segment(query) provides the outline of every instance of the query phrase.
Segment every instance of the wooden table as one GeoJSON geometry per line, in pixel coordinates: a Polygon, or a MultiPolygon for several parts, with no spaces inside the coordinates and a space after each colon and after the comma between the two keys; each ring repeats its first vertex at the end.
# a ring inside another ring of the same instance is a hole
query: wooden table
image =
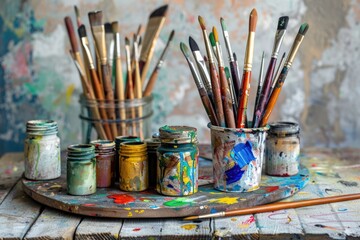
{"type": "MultiPolygon", "coordinates": [[[[19,180],[23,172],[23,160],[22,153],[7,153],[0,160],[0,239],[48,239],[52,238],[67,239],[203,239],[323,239],[360,239],[360,200],[336,203],[296,209],[292,209],[253,215],[187,222],[177,219],[110,219],[85,217],[63,212],[46,207],[34,201],[24,193],[19,180]]],[[[289,201],[355,193],[360,192],[360,149],[341,149],[337,150],[325,149],[304,149],[302,159],[302,163],[309,168],[311,175],[310,183],[296,195],[283,201],[289,201]]]]}

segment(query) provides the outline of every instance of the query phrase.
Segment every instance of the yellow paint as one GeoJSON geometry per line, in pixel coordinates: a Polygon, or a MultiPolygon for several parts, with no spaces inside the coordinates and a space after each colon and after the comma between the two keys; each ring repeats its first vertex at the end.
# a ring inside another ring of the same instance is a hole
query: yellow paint
{"type": "Polygon", "coordinates": [[[124,210],[126,210],[130,211],[132,209],[130,208],[124,208],[124,210]]]}
{"type": "Polygon", "coordinates": [[[71,102],[71,98],[75,88],[75,85],[74,84],[70,84],[67,88],[65,93],[66,99],[66,103],[67,105],[71,104],[72,100],[71,102]]]}
{"type": "Polygon", "coordinates": [[[197,225],[195,224],[187,224],[180,227],[186,230],[191,230],[196,229],[197,225]]]}
{"type": "Polygon", "coordinates": [[[244,223],[240,224],[237,226],[241,229],[244,229],[249,227],[251,225],[249,224],[242,224],[244,223]]]}
{"type": "Polygon", "coordinates": [[[144,213],[145,210],[135,210],[135,213],[141,214],[144,213]]]}
{"type": "Polygon", "coordinates": [[[301,195],[305,195],[310,194],[308,192],[300,191],[296,194],[301,195]]]}
{"type": "Polygon", "coordinates": [[[208,200],[211,202],[213,202],[221,204],[233,204],[238,203],[238,197],[223,197],[221,198],[208,200]]]}
{"type": "Polygon", "coordinates": [[[232,221],[234,222],[238,220],[235,218],[231,218],[231,222],[232,221]]]}
{"type": "Polygon", "coordinates": [[[132,212],[129,212],[128,215],[128,217],[132,217],[133,216],[132,212]]]}

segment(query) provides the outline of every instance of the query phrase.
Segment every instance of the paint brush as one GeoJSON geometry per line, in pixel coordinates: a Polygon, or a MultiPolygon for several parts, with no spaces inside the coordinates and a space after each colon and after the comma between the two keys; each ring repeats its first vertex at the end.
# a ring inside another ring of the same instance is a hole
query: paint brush
{"type": "Polygon", "coordinates": [[[216,44],[213,32],[210,32],[209,37],[210,43],[212,47],[213,53],[215,57],[215,59],[218,59],[216,47],[216,44]]]}
{"type": "Polygon", "coordinates": [[[225,72],[227,80],[229,87],[231,98],[233,111],[234,115],[234,119],[236,119],[236,112],[237,108],[235,98],[236,100],[236,97],[235,90],[234,90],[232,85],[232,81],[229,68],[227,67],[225,67],[225,72]]]}
{"type": "Polygon", "coordinates": [[[347,201],[360,199],[360,192],[355,194],[349,194],[337,196],[326,197],[313,199],[296,201],[292,202],[279,202],[263,205],[242,209],[232,210],[215,213],[196,216],[192,216],[184,218],[183,220],[192,220],[208,218],[224,217],[237,216],[249,214],[254,214],[267,212],[271,212],[281,210],[294,208],[298,208],[312,206],[326,204],[338,202],[347,201]]]}
{"type": "Polygon", "coordinates": [[[157,81],[159,71],[163,65],[165,56],[172,40],[175,32],[176,31],[172,30],[169,36],[168,40],[158,61],[155,68],[152,73],[146,86],[144,91],[143,96],[150,96],[155,85],[156,79],[157,81]]]}
{"type": "MultiPolygon", "coordinates": [[[[280,61],[278,67],[274,76],[275,76],[272,81],[272,85],[269,93],[269,97],[270,97],[272,93],[274,88],[276,85],[277,80],[279,77],[281,71],[279,70],[283,68],[285,61],[285,59],[286,53],[284,52],[280,61]]],[[[269,99],[268,97],[267,101],[268,103],[268,99],[269,99]]]]}
{"type": "Polygon", "coordinates": [[[123,77],[122,72],[121,55],[120,36],[120,32],[119,25],[117,21],[113,21],[111,25],[113,34],[114,42],[114,50],[115,68],[114,66],[115,74],[115,97],[118,101],[119,109],[119,117],[121,121],[118,129],[121,135],[125,135],[125,129],[126,125],[125,123],[126,117],[126,113],[125,108],[120,106],[120,102],[125,100],[125,94],[123,77]]]}
{"type": "Polygon", "coordinates": [[[265,57],[265,53],[263,50],[261,61],[260,71],[259,75],[257,91],[254,106],[253,121],[254,123],[255,119],[256,108],[258,104],[260,97],[262,87],[263,83],[263,79],[264,65],[265,57]]]}
{"type": "Polygon", "coordinates": [[[274,72],[278,55],[286,30],[289,18],[287,17],[289,16],[281,16],[278,21],[277,30],[275,36],[274,44],[271,57],[269,64],[264,81],[264,85],[260,95],[259,103],[256,108],[255,111],[255,117],[253,121],[253,127],[255,128],[259,127],[259,124],[265,108],[266,107],[267,99],[268,99],[274,72]]]}
{"type": "Polygon", "coordinates": [[[189,38],[189,42],[190,48],[192,52],[199,71],[202,81],[205,87],[206,91],[213,106],[215,106],[214,103],[214,98],[212,89],[211,84],[210,76],[207,67],[207,65],[203,57],[197,44],[194,39],[190,36],[189,38]]]}
{"type": "Polygon", "coordinates": [[[110,70],[112,70],[115,58],[114,59],[115,50],[114,35],[112,29],[112,24],[108,22],[107,21],[104,25],[105,31],[105,39],[106,47],[108,55],[108,63],[110,67],[110,70]]]}
{"type": "MultiPolygon", "coordinates": [[[[88,43],[87,35],[86,33],[86,29],[84,25],[81,25],[78,30],[78,31],[84,52],[84,57],[87,59],[89,70],[91,77],[91,81],[93,88],[94,95],[95,95],[97,100],[101,102],[105,100],[102,87],[100,83],[100,81],[96,72],[95,67],[90,50],[88,43]]],[[[105,108],[101,107],[100,106],[98,110],[100,117],[101,115],[101,119],[106,120],[103,124],[104,129],[106,133],[107,139],[113,139],[111,129],[109,125],[106,121],[108,117],[105,108]]]]}
{"type": "Polygon", "coordinates": [[[77,24],[78,29],[82,24],[79,10],[77,6],[75,5],[74,4],[74,8],[77,24]]]}
{"type": "Polygon", "coordinates": [[[236,103],[239,96],[240,88],[239,71],[237,63],[234,58],[234,55],[236,54],[233,54],[230,42],[230,39],[225,22],[223,18],[220,18],[221,27],[222,27],[223,36],[225,41],[225,45],[228,53],[229,62],[231,73],[232,80],[232,84],[236,94],[236,103]]]}
{"type": "Polygon", "coordinates": [[[246,113],[250,88],[251,75],[254,46],[254,42],[257,19],[258,18],[256,9],[253,9],[250,14],[249,21],[249,31],[246,48],[244,64],[242,82],[241,90],[241,94],[238,106],[237,121],[237,128],[246,128],[246,113]]]}
{"type": "Polygon", "coordinates": [[[207,38],[207,33],[204,19],[200,16],[198,16],[198,20],[201,28],[202,29],[203,37],[205,44],[208,58],[211,83],[212,88],[214,96],[215,109],[217,116],[217,118],[221,127],[226,127],[225,118],[222,103],[220,87],[218,76],[213,56],[212,55],[211,48],[208,37],[207,38]]]}
{"type": "Polygon", "coordinates": [[[297,35],[291,48],[283,68],[279,77],[276,81],[276,85],[271,95],[267,104],[265,112],[263,118],[261,119],[260,126],[265,126],[267,123],[273,109],[276,103],[278,97],[280,93],[285,80],[289,70],[291,67],[294,59],[309,27],[308,23],[303,23],[300,27],[297,35]]]}
{"type": "Polygon", "coordinates": [[[196,68],[193,62],[191,61],[188,47],[183,43],[181,42],[180,44],[180,48],[184,55],[186,59],[192,74],[194,80],[198,90],[204,107],[207,114],[212,125],[217,126],[219,125],[214,109],[207,93],[205,89],[204,85],[200,79],[200,77],[196,70],[196,68]]]}
{"type": "MultiPolygon", "coordinates": [[[[111,120],[116,120],[116,116],[115,111],[113,106],[114,102],[114,95],[112,87],[110,70],[108,64],[106,44],[105,37],[105,30],[104,26],[102,22],[103,15],[101,10],[96,12],[89,12],[89,18],[94,38],[96,46],[98,50],[100,59],[101,69],[101,74],[103,82],[105,99],[110,106],[107,110],[108,118],[111,120]]],[[[111,127],[113,138],[118,135],[117,132],[117,128],[116,123],[110,123],[111,127]]]]}
{"type": "Polygon", "coordinates": [[[150,15],[149,20],[147,24],[145,32],[141,51],[140,56],[139,64],[142,82],[144,82],[146,77],[147,72],[150,64],[150,62],[153,56],[155,45],[161,30],[164,24],[168,7],[168,5],[165,5],[153,11],[150,15]]]}
{"type": "Polygon", "coordinates": [[[224,63],[222,58],[222,54],[220,48],[218,34],[217,30],[214,26],[212,30],[216,45],[216,49],[218,61],[219,73],[220,84],[222,101],[225,117],[226,122],[226,126],[229,128],[234,128],[236,127],[233,109],[232,104],[232,100],[231,95],[224,68],[224,63]]]}
{"type": "MultiPolygon", "coordinates": [[[[140,36],[135,35],[134,33],[133,40],[133,50],[134,52],[133,59],[135,71],[135,79],[134,83],[135,83],[134,87],[135,91],[134,90],[135,98],[140,99],[143,97],[142,90],[142,83],[139,66],[139,53],[138,44],[140,40],[139,39],[140,36]]],[[[141,138],[139,139],[144,139],[143,134],[143,126],[142,121],[138,121],[138,125],[139,123],[138,134],[135,134],[141,138]]],[[[138,118],[142,118],[143,112],[142,106],[138,106],[137,109],[137,116],[138,118]]]]}

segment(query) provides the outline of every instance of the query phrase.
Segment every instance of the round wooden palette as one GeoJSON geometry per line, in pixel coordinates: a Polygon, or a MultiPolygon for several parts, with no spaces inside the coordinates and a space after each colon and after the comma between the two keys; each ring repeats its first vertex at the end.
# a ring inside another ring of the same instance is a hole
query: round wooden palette
{"type": "Polygon", "coordinates": [[[182,217],[192,215],[199,215],[234,209],[245,208],[277,201],[289,197],[304,187],[309,180],[309,171],[304,167],[300,168],[299,174],[289,177],[274,177],[263,175],[261,186],[258,190],[246,193],[239,193],[235,192],[231,193],[221,192],[214,189],[212,183],[212,162],[200,159],[200,170],[199,190],[196,194],[185,197],[171,197],[160,195],[156,192],[152,190],[140,192],[125,192],[121,191],[116,188],[98,188],[96,194],[85,196],[76,196],[68,195],[66,189],[66,175],[64,172],[61,177],[55,180],[47,181],[33,181],[22,178],[23,188],[26,193],[35,200],[45,205],[69,212],[90,216],[122,218],[149,218],[182,217]]]}

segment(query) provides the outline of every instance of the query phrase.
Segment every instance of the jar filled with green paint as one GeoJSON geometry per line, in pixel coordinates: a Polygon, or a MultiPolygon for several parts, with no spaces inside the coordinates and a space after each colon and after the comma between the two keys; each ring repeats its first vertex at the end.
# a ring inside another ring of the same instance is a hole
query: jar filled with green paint
{"type": "Polygon", "coordinates": [[[58,129],[57,122],[50,120],[32,120],[27,122],[26,129],[26,137],[24,146],[25,162],[25,177],[32,180],[47,180],[54,179],[60,177],[61,173],[60,141],[59,137],[57,135],[58,129]]]}
{"type": "Polygon", "coordinates": [[[195,194],[198,190],[198,157],[197,134],[196,128],[185,126],[164,126],[159,129],[161,145],[157,150],[157,185],[156,190],[161,194],[169,196],[185,196],[195,194]]]}
{"type": "Polygon", "coordinates": [[[96,192],[96,166],[95,147],[90,144],[78,144],[74,145],[70,145],[67,149],[68,151],[67,158],[67,190],[68,194],[75,195],[88,195],[92,194],[96,192]]]}
{"type": "Polygon", "coordinates": [[[125,142],[120,145],[120,159],[119,166],[120,170],[119,179],[119,189],[126,191],[142,191],[148,189],[148,169],[147,148],[145,142],[125,142]]]}

